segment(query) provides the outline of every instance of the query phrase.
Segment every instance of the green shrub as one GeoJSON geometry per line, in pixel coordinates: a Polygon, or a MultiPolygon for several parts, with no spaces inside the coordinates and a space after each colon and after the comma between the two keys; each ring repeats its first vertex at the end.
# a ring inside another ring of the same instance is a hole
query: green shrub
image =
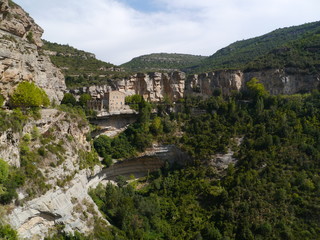
{"type": "Polygon", "coordinates": [[[30,31],[29,33],[28,31],[28,35],[27,33],[26,37],[29,43],[34,43],[33,34],[34,33],[30,31]]]}
{"type": "Polygon", "coordinates": [[[8,163],[1,159],[0,160],[0,183],[2,183],[7,180],[9,172],[9,167],[8,163]]]}
{"type": "Polygon", "coordinates": [[[74,96],[72,95],[74,94],[69,93],[65,93],[63,99],[62,98],[61,104],[64,104],[70,106],[75,106],[77,102],[74,96]]]}
{"type": "Polygon", "coordinates": [[[0,95],[0,107],[2,107],[5,99],[3,95],[1,93],[0,95]]]}
{"type": "Polygon", "coordinates": [[[33,83],[24,81],[24,82],[19,83],[19,84],[11,97],[10,102],[11,107],[31,108],[44,106],[48,106],[50,103],[49,99],[47,95],[44,90],[38,87],[33,83]]]}
{"type": "Polygon", "coordinates": [[[18,236],[16,231],[13,229],[12,229],[10,225],[1,225],[0,228],[0,237],[1,239],[14,240],[18,240],[18,236]]]}

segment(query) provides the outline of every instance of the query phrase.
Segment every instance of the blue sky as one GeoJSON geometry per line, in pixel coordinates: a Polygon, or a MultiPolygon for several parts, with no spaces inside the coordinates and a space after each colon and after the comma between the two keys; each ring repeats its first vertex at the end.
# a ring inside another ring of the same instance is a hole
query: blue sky
{"type": "Polygon", "coordinates": [[[319,20],[320,0],[270,0],[266,1],[256,0],[151,0],[147,1],[137,0],[13,0],[28,12],[45,31],[43,38],[50,41],[73,46],[80,49],[94,53],[99,59],[116,64],[125,63],[135,57],[146,54],[162,52],[175,53],[185,53],[199,55],[211,55],[218,50],[238,40],[246,39],[264,34],[279,28],[302,24],[319,20]]]}
{"type": "Polygon", "coordinates": [[[161,9],[161,5],[159,4],[156,3],[158,2],[151,0],[148,1],[144,0],[121,0],[118,2],[121,2],[125,4],[138,11],[145,12],[153,12],[160,11],[161,9]]]}

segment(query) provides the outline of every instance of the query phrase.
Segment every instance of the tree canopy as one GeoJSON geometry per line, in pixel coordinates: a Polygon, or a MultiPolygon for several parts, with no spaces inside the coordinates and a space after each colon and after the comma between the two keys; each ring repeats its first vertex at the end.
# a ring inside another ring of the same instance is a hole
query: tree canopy
{"type": "Polygon", "coordinates": [[[51,103],[45,91],[37,86],[32,82],[22,81],[24,82],[19,83],[17,87],[11,97],[10,102],[11,106],[15,107],[28,108],[47,106],[51,103]]]}

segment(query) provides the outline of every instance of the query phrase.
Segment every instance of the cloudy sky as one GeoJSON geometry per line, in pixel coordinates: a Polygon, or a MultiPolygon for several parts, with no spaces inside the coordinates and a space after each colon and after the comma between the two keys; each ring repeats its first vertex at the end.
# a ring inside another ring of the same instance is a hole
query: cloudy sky
{"type": "Polygon", "coordinates": [[[98,59],[117,64],[125,63],[135,57],[146,54],[163,52],[174,53],[184,53],[207,56],[237,40],[246,39],[264,34],[276,29],[320,20],[319,14],[320,6],[320,0],[13,0],[26,10],[45,31],[43,38],[52,42],[63,44],[68,44],[77,48],[94,53],[98,59]]]}

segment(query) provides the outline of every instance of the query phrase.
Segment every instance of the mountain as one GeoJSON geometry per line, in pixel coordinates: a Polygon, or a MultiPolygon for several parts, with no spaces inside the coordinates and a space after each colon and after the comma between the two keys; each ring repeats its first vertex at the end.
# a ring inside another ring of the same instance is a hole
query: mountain
{"type": "MultiPolygon", "coordinates": [[[[308,54],[309,48],[303,49],[303,44],[308,44],[308,39],[313,38],[319,38],[320,28],[320,22],[309,23],[297,26],[289,27],[276,30],[264,35],[250,39],[235,42],[226,47],[219,50],[214,54],[205,59],[201,64],[194,66],[188,70],[199,73],[222,69],[236,69],[241,70],[246,69],[247,65],[252,66],[251,62],[257,59],[269,58],[269,59],[262,67],[268,67],[269,63],[271,68],[274,64],[270,60],[270,58],[265,55],[279,53],[291,46],[300,46],[303,55],[308,54]]],[[[299,54],[295,56],[299,58],[299,54]]],[[[309,46],[313,48],[315,46],[309,46]]],[[[283,58],[281,59],[285,60],[287,59],[283,58]]],[[[282,64],[283,67],[286,64],[282,64]]]]}
{"type": "Polygon", "coordinates": [[[134,58],[130,61],[121,65],[124,69],[130,72],[155,72],[153,71],[167,72],[179,70],[183,70],[191,66],[201,64],[201,62],[208,57],[198,55],[182,54],[172,53],[174,54],[164,53],[152,53],[154,54],[145,55],[134,58]]]}
{"type": "Polygon", "coordinates": [[[111,78],[117,78],[127,76],[121,68],[109,63],[96,59],[95,55],[75,48],[68,45],[64,45],[43,40],[44,44],[42,48],[45,53],[50,56],[51,61],[58,67],[61,69],[66,79],[66,84],[68,88],[72,88],[81,86],[100,85],[104,83],[108,83],[111,78]]]}

